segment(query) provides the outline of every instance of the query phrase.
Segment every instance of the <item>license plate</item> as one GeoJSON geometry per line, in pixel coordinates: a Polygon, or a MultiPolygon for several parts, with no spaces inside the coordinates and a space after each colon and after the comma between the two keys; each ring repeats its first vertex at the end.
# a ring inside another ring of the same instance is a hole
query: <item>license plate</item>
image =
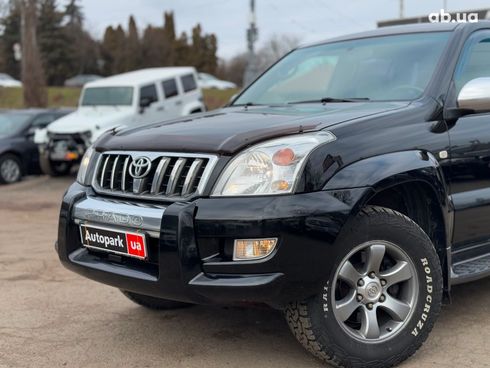
{"type": "Polygon", "coordinates": [[[144,234],[132,232],[122,231],[87,225],[80,225],[80,231],[82,244],[86,247],[129,256],[141,259],[147,259],[146,239],[144,234]]]}

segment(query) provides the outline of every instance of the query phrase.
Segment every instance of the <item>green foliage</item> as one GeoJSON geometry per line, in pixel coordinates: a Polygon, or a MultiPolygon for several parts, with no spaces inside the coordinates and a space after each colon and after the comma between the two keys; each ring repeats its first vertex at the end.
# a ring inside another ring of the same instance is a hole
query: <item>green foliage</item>
{"type": "MultiPolygon", "coordinates": [[[[149,67],[180,66],[194,66],[200,71],[214,74],[217,70],[217,40],[215,34],[204,34],[199,24],[194,27],[190,37],[184,32],[177,37],[175,28],[174,13],[164,12],[162,26],[147,26],[140,35],[134,17],[130,16],[127,31],[120,25],[107,27],[101,42],[95,41],[83,27],[84,16],[79,0],[69,0],[65,7],[59,8],[59,0],[37,0],[39,5],[37,24],[37,38],[47,82],[50,86],[61,86],[66,79],[78,74],[94,74],[111,75],[149,67]]],[[[13,45],[20,42],[20,12],[17,1],[11,1],[7,15],[0,19],[0,25],[3,31],[0,35],[0,72],[5,72],[20,80],[20,62],[14,59],[13,45]]]]}
{"type": "Polygon", "coordinates": [[[41,0],[38,21],[38,40],[45,73],[46,81],[48,85],[62,85],[65,79],[70,76],[74,62],[71,47],[71,40],[62,24],[64,16],[64,13],[58,11],[56,5],[56,0],[41,0]]]}
{"type": "Polygon", "coordinates": [[[4,72],[12,76],[17,79],[20,79],[20,62],[16,60],[15,61],[13,48],[16,43],[20,44],[20,24],[21,20],[20,13],[20,9],[17,2],[11,2],[6,16],[0,20],[0,25],[4,28],[3,33],[0,39],[1,53],[1,59],[2,68],[1,72],[4,72]]]}
{"type": "Polygon", "coordinates": [[[185,32],[178,37],[176,35],[174,17],[172,12],[164,12],[164,27],[147,26],[140,39],[134,17],[130,17],[127,35],[120,26],[115,30],[111,26],[106,29],[102,45],[104,64],[104,75],[110,75],[147,67],[178,66],[194,66],[200,71],[214,73],[217,68],[217,40],[215,34],[202,34],[202,30],[199,24],[192,29],[192,36],[190,40],[185,32]]]}

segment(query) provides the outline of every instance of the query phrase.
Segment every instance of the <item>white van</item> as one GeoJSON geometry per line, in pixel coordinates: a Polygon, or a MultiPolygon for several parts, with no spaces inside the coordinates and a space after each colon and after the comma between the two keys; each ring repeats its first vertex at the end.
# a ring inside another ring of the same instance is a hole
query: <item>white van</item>
{"type": "Polygon", "coordinates": [[[62,118],[51,124],[46,128],[36,132],[34,140],[39,146],[41,157],[41,167],[45,173],[54,176],[67,174],[73,165],[81,159],[87,147],[106,131],[119,126],[133,126],[162,121],[191,114],[205,111],[202,94],[197,82],[197,73],[193,67],[170,67],[166,68],[151,68],[126,73],[87,83],[82,90],[78,110],[62,118]]]}

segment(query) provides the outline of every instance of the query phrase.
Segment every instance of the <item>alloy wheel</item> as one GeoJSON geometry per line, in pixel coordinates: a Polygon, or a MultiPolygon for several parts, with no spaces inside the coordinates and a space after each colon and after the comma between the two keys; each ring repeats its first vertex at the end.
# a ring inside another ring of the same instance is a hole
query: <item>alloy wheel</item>
{"type": "Polygon", "coordinates": [[[355,338],[364,342],[378,342],[392,337],[399,332],[411,317],[413,309],[417,302],[419,290],[415,267],[411,259],[400,247],[393,243],[385,241],[372,241],[362,244],[351,251],[343,260],[337,270],[334,279],[334,293],[333,304],[334,314],[338,322],[346,332],[355,338]]]}
{"type": "Polygon", "coordinates": [[[3,160],[0,167],[0,173],[4,181],[8,183],[13,183],[19,180],[21,175],[21,170],[19,166],[18,162],[13,159],[9,158],[3,160]]]}

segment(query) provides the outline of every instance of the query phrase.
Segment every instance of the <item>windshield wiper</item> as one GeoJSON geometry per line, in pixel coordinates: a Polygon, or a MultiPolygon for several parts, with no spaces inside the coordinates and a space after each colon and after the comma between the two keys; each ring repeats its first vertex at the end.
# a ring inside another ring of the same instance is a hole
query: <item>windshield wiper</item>
{"type": "Polygon", "coordinates": [[[288,104],[292,104],[313,103],[317,103],[319,102],[324,104],[327,103],[343,103],[352,102],[369,101],[370,99],[366,97],[358,98],[341,98],[325,97],[318,100],[310,100],[300,101],[288,102],[288,104]]]}

